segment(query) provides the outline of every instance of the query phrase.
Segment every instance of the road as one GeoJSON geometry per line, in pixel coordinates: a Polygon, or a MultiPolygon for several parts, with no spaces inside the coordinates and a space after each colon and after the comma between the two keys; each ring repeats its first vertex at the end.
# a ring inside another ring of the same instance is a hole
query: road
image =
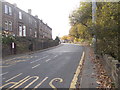
{"type": "Polygon", "coordinates": [[[2,75],[2,85],[0,88],[38,88],[69,88],[72,80],[73,78],[82,56],[83,51],[83,47],[79,45],[73,44],[62,44],[54,48],[44,51],[40,52],[40,51],[32,53],[33,54],[27,54],[10,58],[6,60],[3,60],[3,64],[0,68],[2,68],[2,72],[0,75],[1,77],[2,75]]]}

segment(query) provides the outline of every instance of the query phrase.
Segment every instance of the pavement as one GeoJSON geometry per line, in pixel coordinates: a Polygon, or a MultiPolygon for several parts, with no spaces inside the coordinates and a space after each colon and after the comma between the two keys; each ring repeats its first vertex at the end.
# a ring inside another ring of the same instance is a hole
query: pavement
{"type": "Polygon", "coordinates": [[[93,64],[92,59],[94,59],[94,56],[91,56],[90,52],[91,54],[91,48],[86,46],[85,49],[85,57],[84,62],[82,68],[82,70],[79,77],[79,88],[82,88],[80,89],[85,88],[89,89],[93,88],[91,89],[96,88],[98,87],[97,81],[96,83],[97,79],[97,74],[95,68],[96,68],[94,62],[93,64]]]}
{"type": "Polygon", "coordinates": [[[2,66],[0,66],[1,70],[2,68],[2,73],[0,73],[0,76],[2,76],[2,86],[0,86],[0,88],[70,88],[71,86],[71,84],[74,78],[75,78],[76,81],[76,73],[79,73],[75,70],[77,70],[82,57],[83,57],[84,47],[76,44],[61,44],[60,46],[52,48],[48,50],[43,51],[39,51],[27,54],[18,55],[3,59],[2,66]]]}

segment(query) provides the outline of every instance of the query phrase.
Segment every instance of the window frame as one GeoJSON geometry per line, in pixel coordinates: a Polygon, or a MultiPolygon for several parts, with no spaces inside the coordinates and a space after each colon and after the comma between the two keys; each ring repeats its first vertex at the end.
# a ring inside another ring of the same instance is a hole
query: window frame
{"type": "Polygon", "coordinates": [[[37,38],[37,31],[35,31],[34,34],[35,36],[33,37],[37,38]]]}
{"type": "Polygon", "coordinates": [[[4,13],[7,14],[8,14],[9,10],[8,9],[8,5],[5,4],[4,7],[4,13]]]}
{"type": "Polygon", "coordinates": [[[23,28],[21,24],[19,24],[19,36],[23,36],[23,28]]]}
{"type": "Polygon", "coordinates": [[[22,19],[22,13],[23,12],[19,11],[19,19],[22,19]]]}
{"type": "Polygon", "coordinates": [[[8,30],[8,21],[6,19],[4,23],[5,27],[5,30],[8,30]]]}
{"type": "Polygon", "coordinates": [[[12,28],[13,30],[12,25],[13,25],[12,21],[9,21],[8,23],[8,27],[9,31],[13,31],[12,28]]]}
{"type": "Polygon", "coordinates": [[[33,29],[29,28],[29,36],[32,36],[32,30],[33,29]]]}
{"type": "Polygon", "coordinates": [[[25,38],[26,34],[26,27],[27,26],[23,25],[23,35],[25,38]]]}
{"type": "Polygon", "coordinates": [[[10,7],[8,7],[9,15],[12,15],[12,8],[10,7]]]}

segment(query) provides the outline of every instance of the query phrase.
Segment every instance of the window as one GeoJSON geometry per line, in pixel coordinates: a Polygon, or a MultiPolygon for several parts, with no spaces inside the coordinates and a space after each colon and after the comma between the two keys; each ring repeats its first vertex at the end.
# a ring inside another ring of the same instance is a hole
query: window
{"type": "Polygon", "coordinates": [[[8,30],[8,21],[5,21],[5,30],[8,30]]]}
{"type": "Polygon", "coordinates": [[[9,7],[9,15],[12,15],[12,9],[13,8],[9,7]]]}
{"type": "Polygon", "coordinates": [[[8,29],[11,31],[12,31],[12,22],[10,20],[9,23],[8,29]]]}
{"type": "Polygon", "coordinates": [[[9,6],[5,5],[5,14],[8,14],[8,7],[9,6]]]}
{"type": "Polygon", "coordinates": [[[22,36],[22,25],[19,25],[19,36],[22,36]]]}
{"type": "Polygon", "coordinates": [[[19,12],[19,19],[22,19],[22,14],[23,13],[19,12]]]}
{"type": "Polygon", "coordinates": [[[37,37],[37,32],[35,30],[35,37],[37,37]]]}
{"type": "Polygon", "coordinates": [[[33,18],[29,17],[29,23],[32,24],[32,19],[33,18]]]}
{"type": "Polygon", "coordinates": [[[32,35],[32,29],[28,29],[30,30],[30,35],[32,35]]]}
{"type": "Polygon", "coordinates": [[[24,24],[23,29],[23,36],[26,36],[26,26],[24,24]]]}
{"type": "Polygon", "coordinates": [[[35,20],[35,28],[37,28],[37,22],[35,20]]]}
{"type": "Polygon", "coordinates": [[[30,22],[30,16],[29,18],[29,24],[30,22]]]}
{"type": "Polygon", "coordinates": [[[4,8],[5,14],[13,15],[12,14],[12,8],[7,6],[6,4],[5,6],[5,10],[4,8]]]}

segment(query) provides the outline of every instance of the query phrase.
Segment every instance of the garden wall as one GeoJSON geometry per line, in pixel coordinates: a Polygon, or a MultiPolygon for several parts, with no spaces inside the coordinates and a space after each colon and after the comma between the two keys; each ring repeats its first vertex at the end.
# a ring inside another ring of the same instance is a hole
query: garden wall
{"type": "Polygon", "coordinates": [[[112,79],[114,81],[115,85],[116,88],[120,88],[120,62],[119,64],[118,60],[116,60],[112,57],[108,55],[103,55],[103,61],[102,62],[108,74],[112,79]]]}
{"type": "Polygon", "coordinates": [[[15,44],[13,49],[12,47],[12,43],[6,44],[3,43],[2,46],[2,57],[9,56],[7,55],[19,54],[27,52],[40,50],[55,46],[57,46],[59,43],[55,40],[42,40],[30,38],[29,39],[27,38],[16,38],[16,41],[14,42],[15,44]]]}

